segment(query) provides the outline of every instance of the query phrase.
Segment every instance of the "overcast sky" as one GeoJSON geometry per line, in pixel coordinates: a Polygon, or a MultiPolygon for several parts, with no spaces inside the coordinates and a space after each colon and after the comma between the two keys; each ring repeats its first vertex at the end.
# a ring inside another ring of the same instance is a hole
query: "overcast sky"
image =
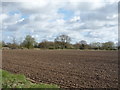
{"type": "Polygon", "coordinates": [[[72,41],[72,43],[75,43],[81,40],[86,40],[88,43],[93,42],[103,42],[110,41],[117,42],[118,40],[118,1],[116,0],[65,0],[16,0],[9,0],[9,2],[8,2],[4,0],[4,3],[2,0],[2,4],[0,7],[2,7],[2,11],[0,14],[0,20],[2,20],[1,24],[2,23],[2,37],[4,41],[9,42],[11,41],[13,37],[17,39],[17,41],[22,41],[26,35],[30,35],[36,39],[36,41],[40,42],[45,39],[50,41],[54,41],[55,37],[62,34],[65,34],[71,37],[72,41]],[[14,2],[17,1],[19,2],[14,2]]]}

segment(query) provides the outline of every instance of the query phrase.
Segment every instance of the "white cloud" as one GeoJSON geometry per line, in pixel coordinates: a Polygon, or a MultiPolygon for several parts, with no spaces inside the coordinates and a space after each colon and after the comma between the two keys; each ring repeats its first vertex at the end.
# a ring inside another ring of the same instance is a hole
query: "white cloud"
{"type": "Polygon", "coordinates": [[[4,1],[3,6],[3,14],[1,15],[3,22],[3,27],[4,35],[8,34],[17,35],[14,37],[20,37],[18,38],[25,36],[25,34],[30,34],[34,37],[35,37],[37,41],[41,41],[43,39],[54,40],[55,37],[60,34],[68,34],[74,41],[72,42],[76,42],[78,40],[87,40],[88,42],[95,41],[105,41],[110,40],[115,41],[117,38],[116,34],[117,34],[117,14],[117,5],[116,1],[110,0],[111,1],[105,0],[95,0],[97,1],[89,0],[84,0],[84,2],[80,0],[71,0],[63,1],[59,0],[55,1],[51,0],[35,0],[37,1],[32,0],[30,1],[22,1],[12,3],[4,1]],[[74,15],[69,15],[65,12],[62,13],[58,12],[61,8],[67,10],[69,10],[74,15]],[[68,18],[69,16],[69,19],[65,19],[68,18]],[[7,33],[10,32],[12,33],[7,33]]]}
{"type": "Polygon", "coordinates": [[[75,16],[69,21],[74,22],[81,20],[80,19],[80,17],[79,16],[75,16]]]}
{"type": "Polygon", "coordinates": [[[0,19],[3,20],[8,18],[8,15],[6,14],[1,14],[0,16],[1,18],[0,19]]]}
{"type": "Polygon", "coordinates": [[[114,19],[118,18],[118,14],[113,14],[112,16],[108,16],[105,18],[110,19],[114,19]]]}

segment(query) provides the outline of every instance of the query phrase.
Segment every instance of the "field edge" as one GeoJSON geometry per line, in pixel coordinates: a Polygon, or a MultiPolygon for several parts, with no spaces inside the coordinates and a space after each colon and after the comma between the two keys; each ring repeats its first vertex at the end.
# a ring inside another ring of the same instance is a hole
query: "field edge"
{"type": "Polygon", "coordinates": [[[2,83],[1,84],[1,88],[59,88],[59,86],[53,84],[49,84],[39,83],[40,84],[31,82],[31,79],[25,77],[25,75],[21,74],[14,74],[5,70],[1,69],[0,68],[0,73],[1,75],[0,80],[2,83]]]}

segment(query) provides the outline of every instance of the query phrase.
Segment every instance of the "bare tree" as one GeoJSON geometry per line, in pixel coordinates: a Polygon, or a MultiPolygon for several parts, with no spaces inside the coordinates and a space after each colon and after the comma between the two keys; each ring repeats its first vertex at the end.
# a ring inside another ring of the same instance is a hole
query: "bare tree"
{"type": "Polygon", "coordinates": [[[100,42],[94,42],[90,44],[91,48],[94,49],[100,49],[102,45],[100,42]]]}
{"type": "Polygon", "coordinates": [[[85,40],[81,40],[79,43],[80,45],[80,49],[87,49],[88,47],[87,42],[85,40]]]}
{"type": "Polygon", "coordinates": [[[85,45],[87,45],[87,42],[84,40],[82,40],[78,43],[85,45]]]}
{"type": "Polygon", "coordinates": [[[18,47],[17,41],[16,40],[14,36],[12,36],[12,43],[8,43],[7,46],[12,49],[17,49],[18,47]]]}
{"type": "Polygon", "coordinates": [[[62,48],[67,48],[67,44],[70,44],[71,38],[69,36],[62,34],[64,35],[61,35],[56,38],[55,37],[55,42],[57,46],[58,47],[64,49],[62,48]]]}
{"type": "Polygon", "coordinates": [[[54,40],[56,41],[66,43],[70,43],[71,39],[69,36],[65,35],[61,35],[59,36],[54,40]]]}

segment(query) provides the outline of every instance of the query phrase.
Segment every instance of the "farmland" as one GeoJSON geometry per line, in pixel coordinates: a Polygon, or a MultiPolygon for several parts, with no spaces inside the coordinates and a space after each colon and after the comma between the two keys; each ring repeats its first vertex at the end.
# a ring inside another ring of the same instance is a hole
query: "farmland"
{"type": "Polygon", "coordinates": [[[98,88],[117,88],[118,82],[118,55],[117,51],[89,51],[71,50],[3,50],[2,53],[2,68],[5,70],[12,72],[12,73],[23,74],[27,77],[33,80],[37,83],[41,83],[39,82],[50,84],[55,84],[61,87],[70,88],[93,88],[91,87],[98,88]]]}

